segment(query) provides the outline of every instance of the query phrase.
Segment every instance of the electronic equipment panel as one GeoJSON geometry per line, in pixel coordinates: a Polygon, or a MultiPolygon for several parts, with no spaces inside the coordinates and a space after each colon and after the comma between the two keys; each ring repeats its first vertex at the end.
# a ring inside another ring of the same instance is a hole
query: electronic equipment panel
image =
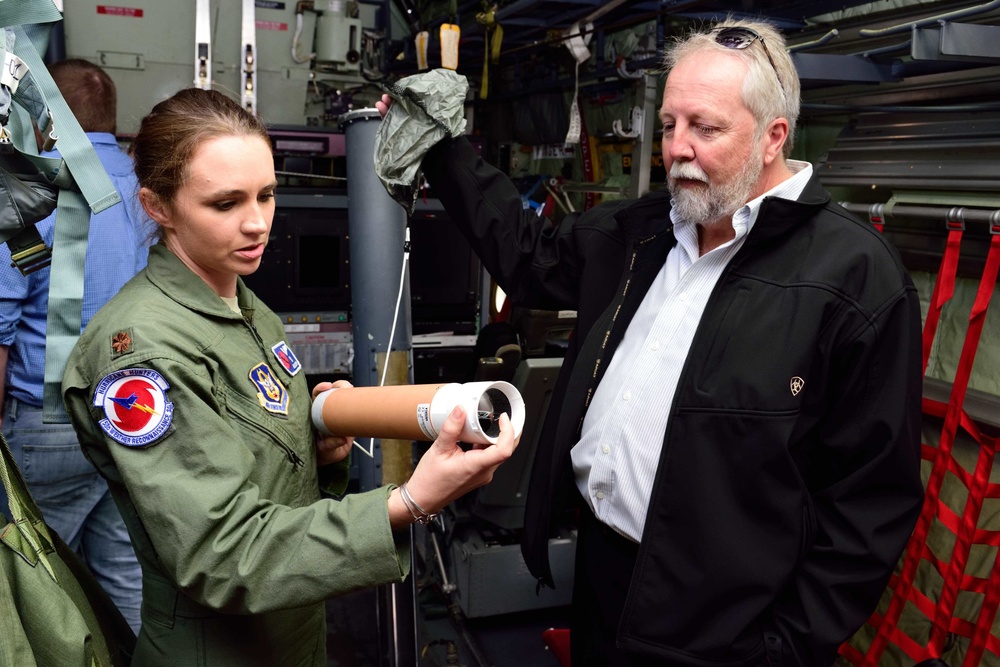
{"type": "Polygon", "coordinates": [[[497,469],[490,484],[478,490],[472,511],[473,515],[502,528],[513,530],[522,528],[524,509],[533,462],[542,426],[562,363],[563,358],[529,358],[521,361],[511,382],[521,394],[525,407],[525,423],[519,445],[510,459],[497,469]]]}

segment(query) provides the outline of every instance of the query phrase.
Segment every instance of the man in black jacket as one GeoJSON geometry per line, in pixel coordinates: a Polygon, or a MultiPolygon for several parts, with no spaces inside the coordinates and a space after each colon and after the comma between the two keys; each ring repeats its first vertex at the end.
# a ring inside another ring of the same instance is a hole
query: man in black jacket
{"type": "Polygon", "coordinates": [[[729,21],[690,35],[671,48],[661,114],[668,190],[630,201],[608,203],[552,226],[525,210],[510,180],[480,160],[464,138],[439,141],[421,162],[424,174],[489,271],[516,304],[528,307],[577,310],[577,323],[540,438],[527,504],[522,550],[528,567],[542,583],[552,585],[547,546],[554,523],[567,507],[580,507],[572,624],[573,666],[829,666],[838,648],[872,613],[918,516],[923,491],[919,473],[920,371],[920,307],[915,290],[896,252],[877,231],[832,202],[807,163],[788,159],[799,108],[799,82],[781,35],[767,24],[729,21]]]}

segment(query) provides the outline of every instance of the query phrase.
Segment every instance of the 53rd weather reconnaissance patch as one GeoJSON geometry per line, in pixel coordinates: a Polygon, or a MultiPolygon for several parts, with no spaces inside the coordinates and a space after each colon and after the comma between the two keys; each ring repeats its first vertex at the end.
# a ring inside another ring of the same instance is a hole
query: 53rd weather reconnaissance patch
{"type": "Polygon", "coordinates": [[[98,422],[107,435],[121,444],[131,447],[144,447],[153,443],[166,432],[172,420],[173,404],[166,400],[165,392],[170,386],[162,375],[153,369],[133,368],[111,372],[98,383],[94,396],[93,405],[104,409],[105,418],[98,422]]]}

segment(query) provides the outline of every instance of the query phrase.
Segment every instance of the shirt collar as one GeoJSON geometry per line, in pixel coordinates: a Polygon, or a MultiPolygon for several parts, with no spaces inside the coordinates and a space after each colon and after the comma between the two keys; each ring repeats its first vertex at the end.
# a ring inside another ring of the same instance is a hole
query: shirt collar
{"type": "Polygon", "coordinates": [[[92,144],[98,144],[118,146],[117,140],[114,134],[103,132],[87,132],[86,135],[92,144]]]}
{"type": "Polygon", "coordinates": [[[798,199],[809,180],[813,171],[812,165],[807,162],[796,160],[787,160],[786,164],[792,176],[768,191],[744,205],[733,215],[733,224],[739,233],[737,226],[738,222],[746,226],[746,234],[750,231],[755,223],[762,204],[766,197],[775,197],[794,201],[798,199]]]}
{"type": "MultiPolygon", "coordinates": [[[[150,247],[146,272],[149,280],[172,299],[192,310],[229,319],[243,317],[234,311],[198,275],[193,272],[161,242],[150,247]]],[[[252,319],[256,303],[253,294],[238,277],[237,284],[237,297],[240,309],[252,319]]]]}

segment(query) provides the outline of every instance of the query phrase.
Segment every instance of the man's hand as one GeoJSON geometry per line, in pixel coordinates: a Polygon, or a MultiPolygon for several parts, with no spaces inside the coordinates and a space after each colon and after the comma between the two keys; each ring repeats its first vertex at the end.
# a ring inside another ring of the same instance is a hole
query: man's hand
{"type": "Polygon", "coordinates": [[[376,102],[375,105],[376,108],[379,112],[383,119],[388,111],[392,103],[392,99],[390,95],[384,93],[381,100],[376,102]]]}

